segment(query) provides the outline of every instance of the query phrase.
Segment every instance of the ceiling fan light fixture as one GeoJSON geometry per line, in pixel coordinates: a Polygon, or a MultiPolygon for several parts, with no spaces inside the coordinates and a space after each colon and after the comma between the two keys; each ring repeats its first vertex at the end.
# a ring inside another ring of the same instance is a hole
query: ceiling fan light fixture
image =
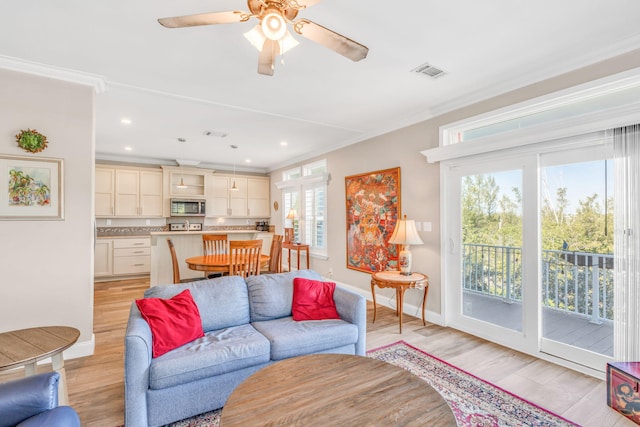
{"type": "MultiPolygon", "coordinates": [[[[258,24],[249,31],[243,34],[246,39],[260,52],[261,52],[267,38],[264,33],[260,25],[258,24]]],[[[280,54],[283,54],[296,46],[300,43],[292,36],[292,34],[287,30],[282,38],[278,42],[280,50],[280,54]]]]}
{"type": "Polygon", "coordinates": [[[243,34],[246,39],[259,51],[261,51],[264,44],[267,39],[259,23],[258,25],[254,26],[252,30],[243,34]]]}
{"type": "Polygon", "coordinates": [[[280,46],[280,50],[281,54],[283,54],[293,48],[297,46],[299,43],[292,35],[288,30],[287,30],[282,38],[278,42],[280,46]]]}
{"type": "Polygon", "coordinates": [[[287,31],[286,27],[286,23],[280,11],[276,8],[267,8],[267,13],[263,16],[261,24],[262,30],[264,34],[268,39],[276,41],[282,39],[287,31]]]}

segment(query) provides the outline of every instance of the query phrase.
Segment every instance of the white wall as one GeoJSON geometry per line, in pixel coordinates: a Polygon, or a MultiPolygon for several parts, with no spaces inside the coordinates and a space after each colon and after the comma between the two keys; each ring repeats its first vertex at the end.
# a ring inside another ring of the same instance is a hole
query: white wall
{"type": "MultiPolygon", "coordinates": [[[[64,160],[64,220],[52,221],[0,220],[0,331],[5,331],[45,325],[61,325],[72,326],[80,330],[81,334],[74,354],[90,354],[93,350],[93,206],[94,124],[94,89],[91,87],[0,69],[0,154],[18,155],[33,158],[50,157],[64,160]],[[16,145],[15,136],[20,129],[34,128],[47,136],[49,142],[47,150],[37,154],[27,153],[16,145]]],[[[6,171],[0,171],[0,197],[6,197],[6,171]]]]}
{"type": "MultiPolygon", "coordinates": [[[[441,244],[440,227],[440,177],[438,164],[428,164],[420,151],[438,146],[440,126],[594,80],[640,67],[640,49],[627,54],[508,93],[447,113],[435,118],[370,139],[310,160],[327,159],[331,179],[328,189],[328,260],[312,259],[312,268],[324,275],[332,268],[334,280],[354,286],[366,295],[370,295],[370,275],[346,268],[346,221],[344,180],[346,176],[395,167],[401,167],[401,213],[418,221],[432,223],[432,232],[419,232],[425,245],[411,246],[413,270],[422,272],[430,276],[430,288],[427,302],[428,320],[438,321],[441,314],[441,297],[442,293],[440,257],[441,244]]],[[[422,293],[416,290],[409,290],[405,296],[405,306],[413,310],[419,305],[422,293]]],[[[272,211],[271,224],[276,225],[277,232],[282,233],[281,212],[272,211]]],[[[375,292],[386,296],[377,300],[384,304],[394,291],[384,288],[375,292]]],[[[272,172],[272,183],[282,181],[282,169],[272,172]]],[[[281,201],[280,191],[272,184],[272,201],[281,201]]],[[[293,164],[283,169],[290,169],[293,164]]]]}

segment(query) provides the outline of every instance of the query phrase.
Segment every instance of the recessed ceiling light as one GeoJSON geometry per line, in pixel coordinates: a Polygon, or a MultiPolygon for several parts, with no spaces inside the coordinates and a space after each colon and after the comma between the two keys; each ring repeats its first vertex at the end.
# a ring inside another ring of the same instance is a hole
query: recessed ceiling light
{"type": "Polygon", "coordinates": [[[133,148],[129,146],[125,146],[127,147],[124,147],[125,151],[132,151],[133,149],[133,148]]]}
{"type": "Polygon", "coordinates": [[[206,136],[213,136],[221,138],[224,138],[228,136],[228,133],[217,131],[206,130],[202,133],[206,136]]]}
{"type": "Polygon", "coordinates": [[[121,121],[122,124],[128,125],[132,123],[132,120],[128,118],[122,118],[121,121]]]}
{"type": "Polygon", "coordinates": [[[283,141],[279,143],[281,144],[279,145],[283,146],[287,146],[289,144],[285,141],[283,141]]]}
{"type": "Polygon", "coordinates": [[[187,140],[184,138],[177,138],[177,142],[180,144],[182,144],[186,142],[187,140]]]}
{"type": "Polygon", "coordinates": [[[245,159],[246,164],[247,163],[251,163],[251,159],[245,159]]]}

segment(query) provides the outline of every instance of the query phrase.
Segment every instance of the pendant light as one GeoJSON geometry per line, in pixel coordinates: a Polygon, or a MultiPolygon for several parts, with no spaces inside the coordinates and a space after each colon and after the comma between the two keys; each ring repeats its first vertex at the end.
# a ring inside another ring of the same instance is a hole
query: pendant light
{"type": "MultiPolygon", "coordinates": [[[[228,189],[231,191],[237,191],[239,190],[237,186],[236,185],[236,161],[235,156],[234,154],[233,173],[233,183],[231,187],[228,189]]],[[[235,150],[236,149],[239,147],[235,145],[231,145],[230,147],[235,150]]]]}

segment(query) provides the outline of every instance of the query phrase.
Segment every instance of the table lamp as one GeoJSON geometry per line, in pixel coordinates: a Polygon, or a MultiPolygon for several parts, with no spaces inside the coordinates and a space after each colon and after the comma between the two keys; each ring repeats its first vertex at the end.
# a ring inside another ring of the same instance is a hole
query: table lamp
{"type": "Polygon", "coordinates": [[[399,269],[402,275],[411,275],[411,270],[412,256],[409,250],[409,245],[422,244],[424,243],[417,232],[414,220],[408,220],[405,214],[404,218],[397,221],[395,228],[388,242],[390,244],[403,245],[398,257],[399,269]]]}
{"type": "Polygon", "coordinates": [[[284,230],[284,242],[287,243],[293,243],[294,233],[293,223],[298,214],[296,212],[294,208],[290,209],[286,217],[286,219],[291,221],[291,227],[285,227],[284,230]]]}

